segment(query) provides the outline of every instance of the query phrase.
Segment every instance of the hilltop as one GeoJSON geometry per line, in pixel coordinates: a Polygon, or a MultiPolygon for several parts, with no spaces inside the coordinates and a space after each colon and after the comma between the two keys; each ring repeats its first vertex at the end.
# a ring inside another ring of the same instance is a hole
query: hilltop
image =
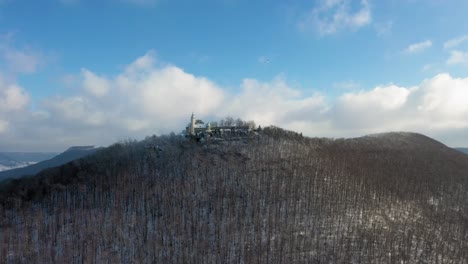
{"type": "Polygon", "coordinates": [[[142,141],[126,141],[98,150],[94,155],[43,171],[35,177],[9,181],[0,187],[0,261],[29,262],[180,263],[434,263],[464,263],[468,257],[468,156],[423,135],[411,133],[386,133],[350,139],[307,138],[297,133],[269,126],[257,134],[231,140],[193,141],[180,136],[149,137],[142,141]]]}

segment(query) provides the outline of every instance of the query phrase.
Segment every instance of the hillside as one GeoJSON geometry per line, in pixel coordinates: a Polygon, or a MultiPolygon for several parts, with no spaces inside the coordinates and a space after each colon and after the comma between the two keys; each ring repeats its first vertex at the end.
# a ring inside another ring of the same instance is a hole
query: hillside
{"type": "Polygon", "coordinates": [[[95,155],[43,171],[35,177],[9,181],[0,186],[0,262],[113,263],[468,263],[468,156],[420,134],[406,133],[387,133],[351,139],[306,138],[296,133],[269,126],[258,135],[232,140],[220,140],[196,143],[177,136],[150,137],[141,142],[131,141],[119,143],[97,151],[95,155]]]}
{"type": "MultiPolygon", "coordinates": [[[[93,146],[74,146],[76,147],[71,147],[64,152],[49,159],[44,160],[27,166],[21,166],[17,168],[4,171],[0,171],[0,181],[11,178],[21,178],[19,177],[34,175],[47,168],[59,166],[71,161],[93,154],[97,149],[93,146]]],[[[35,155],[27,155],[16,154],[16,157],[26,156],[30,157],[35,155]]],[[[15,157],[14,153],[9,155],[15,157]]]]}

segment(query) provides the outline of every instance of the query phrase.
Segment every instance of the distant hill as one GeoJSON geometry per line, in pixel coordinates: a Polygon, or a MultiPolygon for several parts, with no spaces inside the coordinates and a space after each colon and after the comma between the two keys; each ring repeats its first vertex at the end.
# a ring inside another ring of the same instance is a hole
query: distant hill
{"type": "Polygon", "coordinates": [[[59,153],[47,152],[0,152],[0,171],[8,170],[18,168],[24,167],[42,161],[49,159],[57,155],[59,153]]]}
{"type": "Polygon", "coordinates": [[[456,150],[460,151],[466,154],[468,154],[468,148],[456,148],[456,150]]]}
{"type": "Polygon", "coordinates": [[[11,167],[15,166],[19,164],[19,162],[18,162],[7,155],[3,154],[5,153],[0,153],[0,166],[11,167]]]}
{"type": "Polygon", "coordinates": [[[274,127],[266,127],[260,132],[245,137],[225,138],[197,142],[178,136],[149,137],[142,141],[129,141],[115,144],[84,158],[42,171],[34,177],[5,181],[0,186],[0,263],[271,263],[468,263],[468,156],[423,135],[412,133],[386,133],[348,139],[308,138],[297,133],[274,127]]]}
{"type": "Polygon", "coordinates": [[[58,155],[52,155],[55,153],[28,153],[12,152],[0,153],[0,162],[4,161],[5,163],[11,165],[20,164],[22,163],[15,160],[19,160],[24,163],[25,160],[29,160],[34,164],[27,166],[21,166],[23,167],[8,170],[0,171],[0,181],[10,178],[19,178],[23,176],[30,175],[34,175],[44,169],[48,168],[62,165],[73,160],[81,158],[94,153],[98,149],[93,146],[74,146],[76,147],[71,147],[64,152],[58,155]],[[49,157],[49,159],[43,160],[44,157],[49,157]],[[33,161],[41,161],[36,163],[33,161]]]}
{"type": "Polygon", "coordinates": [[[19,162],[37,162],[44,161],[44,160],[52,158],[61,153],[55,152],[0,152],[0,155],[3,155],[9,157],[9,158],[19,162]]]}

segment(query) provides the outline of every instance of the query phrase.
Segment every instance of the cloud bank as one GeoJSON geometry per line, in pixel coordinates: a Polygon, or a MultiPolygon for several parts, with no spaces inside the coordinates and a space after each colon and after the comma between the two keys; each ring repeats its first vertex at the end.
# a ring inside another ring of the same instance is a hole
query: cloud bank
{"type": "Polygon", "coordinates": [[[289,84],[285,78],[280,76],[270,81],[261,81],[254,79],[243,79],[235,93],[229,93],[222,87],[205,77],[193,75],[174,65],[157,66],[154,54],[150,51],[126,66],[120,73],[114,76],[104,76],[85,68],[69,80],[79,87],[76,93],[68,96],[52,97],[36,103],[35,110],[31,110],[32,100],[26,89],[10,80],[0,77],[0,148],[6,150],[62,150],[69,146],[88,144],[105,145],[127,138],[142,138],[148,135],[174,132],[178,133],[185,127],[192,111],[201,119],[212,120],[228,115],[254,121],[263,126],[272,124],[301,132],[308,136],[349,137],[388,131],[411,131],[424,133],[452,146],[468,146],[466,136],[468,132],[468,78],[455,78],[448,74],[439,74],[413,87],[404,87],[396,85],[383,85],[367,90],[343,90],[343,94],[336,98],[328,98],[320,93],[306,94],[300,89],[289,84]]]}

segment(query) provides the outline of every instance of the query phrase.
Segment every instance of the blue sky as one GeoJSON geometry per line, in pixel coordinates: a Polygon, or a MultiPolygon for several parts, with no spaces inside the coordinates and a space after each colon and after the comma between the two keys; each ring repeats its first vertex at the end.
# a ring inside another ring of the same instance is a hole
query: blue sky
{"type": "Polygon", "coordinates": [[[460,0],[387,0],[250,1],[236,0],[190,1],[146,0],[52,0],[36,1],[4,0],[0,3],[0,105],[0,150],[59,150],[75,144],[92,144],[105,145],[121,139],[182,130],[192,110],[201,118],[214,119],[228,115],[254,120],[263,125],[273,124],[303,132],[310,136],[350,137],[393,130],[401,130],[425,133],[451,146],[467,146],[468,118],[468,73],[468,2],[460,0]]]}

